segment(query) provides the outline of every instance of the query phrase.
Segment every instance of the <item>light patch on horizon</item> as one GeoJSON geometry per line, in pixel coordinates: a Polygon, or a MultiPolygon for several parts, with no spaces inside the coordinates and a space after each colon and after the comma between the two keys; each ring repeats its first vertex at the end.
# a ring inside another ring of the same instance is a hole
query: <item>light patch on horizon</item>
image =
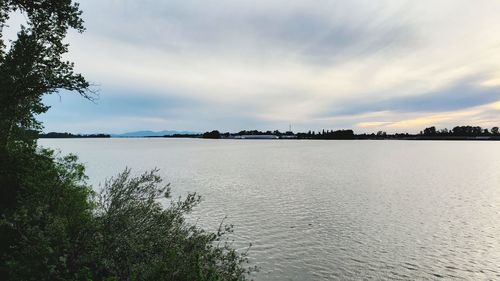
{"type": "Polygon", "coordinates": [[[381,127],[392,123],[390,122],[382,122],[372,121],[370,122],[361,122],[357,124],[356,123],[357,127],[362,128],[376,128],[381,127]]]}
{"type": "Polygon", "coordinates": [[[495,102],[488,104],[474,107],[463,110],[444,112],[437,114],[430,114],[408,113],[397,116],[388,112],[383,118],[386,120],[394,120],[392,121],[370,121],[357,123],[355,127],[362,128],[375,128],[389,131],[390,132],[402,132],[401,129],[411,129],[413,132],[430,126],[436,126],[439,128],[450,128],[462,125],[464,125],[456,120],[468,120],[474,124],[488,128],[495,126],[498,126],[498,115],[500,115],[500,102],[495,102]]]}
{"type": "Polygon", "coordinates": [[[500,117],[487,114],[488,107],[484,105],[500,99],[500,75],[500,37],[495,27],[500,26],[500,2],[487,0],[474,2],[462,0],[430,1],[316,1],[258,1],[252,5],[244,1],[168,1],[151,0],[140,2],[128,0],[103,2],[91,0],[81,3],[88,30],[82,35],[72,33],[69,38],[71,52],[68,56],[91,81],[100,85],[101,96],[116,99],[132,93],[123,93],[118,89],[134,89],[135,97],[167,101],[173,98],[196,100],[196,104],[179,105],[182,111],[166,106],[167,116],[156,108],[152,117],[115,110],[112,116],[97,113],[87,122],[83,116],[86,110],[75,104],[71,110],[60,110],[65,104],[59,104],[42,117],[48,130],[54,128],[77,132],[95,125],[94,131],[127,131],[133,128],[195,130],[285,129],[291,121],[296,130],[329,128],[390,129],[417,131],[427,124],[441,126],[452,123],[478,125],[500,123],[500,117]],[[78,125],[64,124],[55,119],[67,114],[82,115],[78,125]],[[400,105],[406,100],[433,106],[415,111],[409,105],[400,105]],[[138,118],[133,127],[113,121],[121,118],[138,118]],[[452,109],[438,105],[447,99],[456,106],[452,109]],[[456,102],[453,93],[442,95],[451,88],[460,93],[456,102]],[[472,115],[460,114],[471,110],[483,110],[472,115]],[[232,120],[240,120],[242,124],[235,124],[232,120]]]}

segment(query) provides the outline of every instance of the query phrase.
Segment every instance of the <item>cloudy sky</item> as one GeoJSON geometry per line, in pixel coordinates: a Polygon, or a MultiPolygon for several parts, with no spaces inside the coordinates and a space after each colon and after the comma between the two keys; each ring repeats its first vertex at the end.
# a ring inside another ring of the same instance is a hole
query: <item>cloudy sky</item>
{"type": "Polygon", "coordinates": [[[76,62],[77,68],[100,90],[100,99],[94,104],[69,93],[47,97],[46,101],[54,107],[42,117],[47,131],[92,132],[116,133],[141,129],[154,130],[169,129],[203,131],[214,129],[225,131],[238,131],[242,129],[275,129],[286,130],[291,122],[294,130],[354,128],[358,132],[384,130],[389,132],[402,131],[416,132],[427,126],[448,127],[465,124],[489,127],[500,124],[500,0],[428,0],[424,1],[384,0],[355,0],[351,1],[319,0],[255,0],[251,1],[193,0],[86,0],[81,2],[87,29],[84,34],[71,33],[67,39],[72,48],[68,58],[76,62]]]}

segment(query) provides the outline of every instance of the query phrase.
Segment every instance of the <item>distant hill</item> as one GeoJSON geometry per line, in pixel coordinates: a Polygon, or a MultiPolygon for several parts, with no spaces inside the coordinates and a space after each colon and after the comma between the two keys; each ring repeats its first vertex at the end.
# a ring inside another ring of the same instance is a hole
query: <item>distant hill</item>
{"type": "Polygon", "coordinates": [[[171,136],[175,134],[198,134],[198,132],[188,131],[178,131],[172,130],[154,131],[150,131],[146,130],[144,131],[140,131],[128,132],[121,134],[111,134],[111,137],[154,137],[167,136],[171,136]]]}

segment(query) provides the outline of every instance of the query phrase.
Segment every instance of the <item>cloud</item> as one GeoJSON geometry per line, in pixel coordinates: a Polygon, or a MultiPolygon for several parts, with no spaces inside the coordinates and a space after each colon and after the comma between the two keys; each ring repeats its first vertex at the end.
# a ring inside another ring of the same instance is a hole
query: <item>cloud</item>
{"type": "Polygon", "coordinates": [[[387,111],[381,116],[369,118],[373,120],[382,119],[387,121],[374,121],[360,122],[354,125],[356,127],[360,129],[369,131],[374,128],[384,129],[393,132],[399,132],[410,129],[413,131],[417,131],[427,127],[436,125],[441,128],[452,128],[456,126],[467,124],[472,124],[482,126],[486,128],[498,126],[498,116],[500,113],[500,102],[495,102],[456,111],[448,111],[429,114],[415,113],[393,114],[387,111]]]}
{"type": "Polygon", "coordinates": [[[479,85],[478,80],[468,78],[447,87],[429,92],[408,96],[396,96],[389,98],[384,98],[377,100],[353,100],[331,106],[337,108],[327,113],[329,115],[350,115],[381,111],[404,112],[439,112],[457,110],[473,107],[490,103],[500,100],[500,87],[486,87],[479,85]]]}
{"type": "MultiPolygon", "coordinates": [[[[285,127],[291,122],[302,130],[354,126],[384,127],[398,117],[412,119],[447,114],[458,122],[470,123],[469,116],[452,114],[500,100],[496,86],[500,80],[500,38],[496,27],[500,25],[500,2],[493,0],[477,2],[462,0],[424,1],[382,0],[327,1],[285,0],[229,1],[216,0],[202,1],[118,0],[108,1],[82,0],[87,33],[70,35],[71,52],[68,56],[91,81],[100,84],[102,100],[90,110],[87,104],[64,102],[45,115],[46,127],[71,130],[95,126],[96,130],[107,130],[115,125],[127,131],[127,124],[144,127],[138,129],[168,129],[173,128],[191,130],[237,130],[252,127],[258,129],[285,127]],[[79,121],[73,125],[56,122],[56,116],[79,121]],[[95,119],[100,116],[100,122],[86,122],[85,114],[91,113],[95,119]],[[120,122],[121,118],[134,119],[138,122],[120,122]]],[[[401,123],[401,128],[414,129],[414,124],[401,123]]],[[[443,119],[429,119],[443,123],[443,119]]],[[[500,123],[500,117],[492,118],[500,123]]]]}

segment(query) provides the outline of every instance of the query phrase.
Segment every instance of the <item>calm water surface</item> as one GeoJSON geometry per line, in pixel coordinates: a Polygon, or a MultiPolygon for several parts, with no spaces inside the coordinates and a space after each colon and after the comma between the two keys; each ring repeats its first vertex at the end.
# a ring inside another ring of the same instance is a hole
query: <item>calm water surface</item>
{"type": "Polygon", "coordinates": [[[256,280],[321,280],[344,279],[350,280],[381,279],[407,280],[428,279],[500,280],[500,142],[350,141],[305,141],[156,139],[46,139],[38,141],[41,145],[59,149],[64,153],[75,152],[85,164],[92,183],[97,184],[128,166],[138,173],[157,166],[179,196],[193,190],[201,194],[204,200],[193,215],[199,225],[214,231],[225,215],[225,222],[235,224],[235,245],[243,249],[250,241],[253,245],[250,251],[252,262],[261,268],[260,272],[252,277],[256,280]]]}

